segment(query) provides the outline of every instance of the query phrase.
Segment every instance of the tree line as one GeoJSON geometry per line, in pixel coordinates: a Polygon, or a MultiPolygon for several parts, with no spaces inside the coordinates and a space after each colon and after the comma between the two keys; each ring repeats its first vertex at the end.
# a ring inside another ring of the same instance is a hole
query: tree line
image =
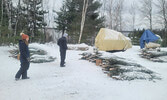
{"type": "Polygon", "coordinates": [[[43,32],[44,27],[48,24],[45,22],[44,21],[44,14],[47,13],[44,9],[43,11],[43,5],[42,0],[18,0],[16,7],[11,0],[0,0],[0,21],[0,41],[1,45],[3,43],[7,44],[10,43],[17,43],[20,38],[20,33],[23,32],[29,35],[30,37],[30,42],[37,41],[42,42],[44,37],[44,35],[40,33],[45,33],[43,32]]]}
{"type": "MultiPolygon", "coordinates": [[[[105,22],[105,26],[118,31],[127,30],[131,30],[132,32],[128,35],[130,36],[137,37],[135,38],[136,43],[134,44],[138,44],[139,43],[139,39],[145,29],[149,29],[162,37],[163,43],[162,41],[162,46],[167,46],[167,0],[131,0],[134,1],[130,4],[127,3],[127,0],[99,0],[103,5],[100,10],[102,13],[100,14],[105,15],[109,17],[104,17],[109,20],[105,22]],[[124,15],[128,13],[129,17],[124,15]],[[138,28],[139,26],[141,27],[139,28],[138,28]],[[128,28],[128,29],[126,28],[127,26],[128,28]],[[128,5],[128,9],[127,7],[128,5]],[[142,25],[142,28],[141,26],[142,25]]],[[[132,38],[133,40],[135,39],[133,38],[132,38]]]]}
{"type": "Polygon", "coordinates": [[[68,33],[70,37],[69,38],[69,42],[72,43],[79,43],[83,42],[85,43],[92,44],[93,41],[94,43],[94,39],[97,33],[101,27],[104,27],[104,16],[100,17],[99,14],[98,10],[102,5],[99,1],[95,0],[65,0],[63,3],[62,7],[61,7],[59,12],[57,12],[55,13],[59,16],[55,18],[55,21],[57,25],[56,30],[62,32],[62,33],[66,32],[68,33]],[[81,38],[82,35],[82,40],[81,38]]]}
{"type": "MultiPolygon", "coordinates": [[[[69,34],[69,43],[83,43],[94,44],[94,39],[98,32],[101,27],[106,27],[115,30],[119,31],[130,30],[133,32],[128,36],[139,37],[138,33],[142,34],[143,29],[149,29],[155,32],[161,36],[163,40],[163,46],[167,46],[167,0],[138,0],[139,2],[135,0],[131,4],[127,6],[126,0],[63,0],[62,5],[59,10],[54,10],[53,13],[55,13],[54,20],[53,24],[56,22],[55,31],[63,34],[65,32],[69,34]],[[142,23],[144,26],[142,28],[138,29],[138,26],[142,23]],[[128,16],[124,15],[128,14],[128,16]]],[[[0,0],[0,43],[4,43],[8,40],[10,42],[16,42],[19,38],[19,33],[23,31],[29,35],[31,39],[31,42],[45,42],[45,27],[47,27],[47,23],[49,23],[45,20],[45,16],[49,11],[43,7],[47,5],[45,4],[43,0],[19,0],[15,6],[11,0],[0,0]]]]}

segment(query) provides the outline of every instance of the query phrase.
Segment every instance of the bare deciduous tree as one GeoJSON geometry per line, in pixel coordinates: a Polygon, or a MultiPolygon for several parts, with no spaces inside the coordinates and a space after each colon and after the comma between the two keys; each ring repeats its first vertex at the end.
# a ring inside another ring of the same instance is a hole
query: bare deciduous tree
{"type": "Polygon", "coordinates": [[[18,23],[20,15],[19,13],[20,11],[20,7],[21,9],[20,4],[20,0],[18,2],[17,8],[18,7],[17,11],[15,12],[17,12],[16,15],[16,22],[14,32],[14,36],[16,36],[18,23]]]}
{"type": "Polygon", "coordinates": [[[110,0],[98,0],[102,5],[102,7],[100,9],[100,14],[102,17],[106,16],[105,17],[106,22],[105,20],[104,25],[106,27],[110,24],[108,22],[110,21],[108,19],[111,19],[107,17],[109,16],[110,17],[110,9],[111,11],[110,7],[113,6],[109,4],[112,2],[113,1],[115,0],[111,0],[111,1],[110,3],[110,0]],[[108,2],[109,2],[109,3],[108,4],[108,2]]]}
{"type": "Polygon", "coordinates": [[[119,0],[113,5],[115,5],[113,9],[113,16],[114,14],[113,19],[113,29],[116,30],[122,31],[122,27],[123,19],[122,17],[123,15],[122,11],[123,13],[123,6],[124,0],[119,0]]]}
{"type": "Polygon", "coordinates": [[[108,27],[108,28],[121,31],[122,29],[123,19],[122,15],[123,17],[123,8],[124,4],[123,6],[124,0],[110,0],[106,1],[109,2],[105,5],[102,6],[106,6],[106,8],[104,12],[106,12],[107,16],[106,14],[106,23],[108,27]]]}
{"type": "Polygon", "coordinates": [[[156,5],[158,9],[158,15],[160,16],[158,16],[162,21],[163,25],[165,29],[166,32],[167,30],[167,0],[158,0],[158,3],[156,5]]]}
{"type": "Polygon", "coordinates": [[[109,7],[108,11],[109,17],[109,26],[108,27],[112,29],[113,27],[113,12],[114,14],[113,9],[113,4],[114,0],[110,0],[109,5],[111,5],[107,7],[109,7]]]}
{"type": "Polygon", "coordinates": [[[131,16],[132,22],[132,30],[136,29],[135,28],[136,15],[136,5],[134,1],[131,5],[131,7],[129,11],[129,12],[131,16]]]}
{"type": "Polygon", "coordinates": [[[152,17],[153,13],[152,15],[153,6],[152,8],[153,0],[141,0],[141,3],[142,5],[140,9],[141,15],[143,19],[149,20],[150,30],[152,30],[152,23],[153,17],[152,19],[153,15],[152,17]]]}
{"type": "Polygon", "coordinates": [[[119,9],[119,17],[120,29],[118,30],[122,31],[123,26],[122,28],[123,21],[123,17],[122,19],[123,13],[122,15],[123,10],[123,6],[124,0],[119,0],[119,5],[118,3],[119,9]]]}

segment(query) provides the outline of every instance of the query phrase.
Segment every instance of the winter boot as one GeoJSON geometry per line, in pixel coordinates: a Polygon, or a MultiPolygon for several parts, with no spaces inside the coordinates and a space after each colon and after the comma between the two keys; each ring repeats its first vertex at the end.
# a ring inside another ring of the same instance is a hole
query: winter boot
{"type": "Polygon", "coordinates": [[[24,79],[30,79],[30,77],[25,77],[27,78],[21,78],[24,79]]]}

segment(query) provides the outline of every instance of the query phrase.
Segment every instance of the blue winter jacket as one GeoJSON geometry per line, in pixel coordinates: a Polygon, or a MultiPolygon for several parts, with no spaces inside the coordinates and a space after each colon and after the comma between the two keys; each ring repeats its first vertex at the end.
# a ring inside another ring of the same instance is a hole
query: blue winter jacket
{"type": "Polygon", "coordinates": [[[61,50],[67,50],[68,49],[67,46],[67,42],[66,37],[61,37],[58,41],[57,43],[60,47],[61,50]]]}
{"type": "Polygon", "coordinates": [[[22,63],[26,62],[30,62],[28,60],[30,57],[28,45],[27,46],[23,40],[19,40],[19,44],[20,56],[20,62],[22,63]]]}

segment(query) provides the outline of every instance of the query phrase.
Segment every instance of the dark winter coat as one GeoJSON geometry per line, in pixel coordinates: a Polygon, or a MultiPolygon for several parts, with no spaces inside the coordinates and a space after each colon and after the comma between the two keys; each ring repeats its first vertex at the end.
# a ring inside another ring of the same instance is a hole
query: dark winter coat
{"type": "Polygon", "coordinates": [[[57,44],[60,46],[60,50],[67,50],[67,42],[66,37],[62,37],[58,40],[57,44]]]}
{"type": "Polygon", "coordinates": [[[64,66],[65,63],[66,53],[67,48],[68,50],[67,46],[67,42],[66,37],[62,37],[58,40],[57,44],[58,44],[60,48],[60,52],[61,60],[60,65],[61,67],[64,66]]]}
{"type": "Polygon", "coordinates": [[[28,45],[26,45],[26,44],[23,40],[19,40],[19,44],[20,56],[20,62],[23,63],[29,62],[29,59],[30,57],[28,45]]]}

